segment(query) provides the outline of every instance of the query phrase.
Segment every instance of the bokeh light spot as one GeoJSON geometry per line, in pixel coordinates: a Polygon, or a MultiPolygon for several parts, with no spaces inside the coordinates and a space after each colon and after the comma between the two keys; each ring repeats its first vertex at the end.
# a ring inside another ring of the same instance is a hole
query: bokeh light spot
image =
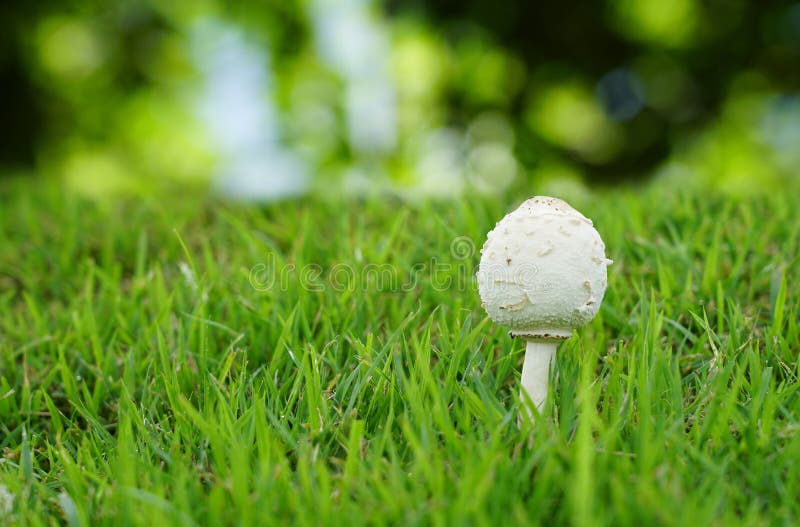
{"type": "Polygon", "coordinates": [[[85,21],[67,18],[55,17],[46,19],[40,26],[38,33],[38,47],[39,57],[42,67],[51,74],[71,78],[79,79],[90,75],[103,64],[105,57],[102,40],[95,30],[85,21]]]}
{"type": "Polygon", "coordinates": [[[526,115],[529,126],[546,140],[573,151],[589,162],[600,163],[611,158],[621,148],[621,132],[615,124],[608,119],[591,92],[584,86],[576,82],[566,82],[545,87],[535,93],[526,115]]]}
{"type": "Polygon", "coordinates": [[[694,0],[611,0],[612,10],[618,28],[622,33],[632,39],[663,47],[683,47],[694,43],[696,29],[698,25],[699,9],[694,0]]]}
{"type": "Polygon", "coordinates": [[[623,69],[618,69],[610,72],[602,77],[598,83],[596,90],[597,95],[604,107],[606,113],[612,120],[623,122],[635,117],[643,107],[644,91],[640,80],[632,73],[623,69]]]}

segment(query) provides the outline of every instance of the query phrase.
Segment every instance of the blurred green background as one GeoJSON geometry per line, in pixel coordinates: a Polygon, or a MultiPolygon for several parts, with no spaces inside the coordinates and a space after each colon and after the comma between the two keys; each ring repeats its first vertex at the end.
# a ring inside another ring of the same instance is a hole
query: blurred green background
{"type": "Polygon", "coordinates": [[[387,192],[417,196],[456,196],[465,192],[494,193],[520,182],[540,193],[669,177],[683,184],[699,183],[735,193],[761,191],[797,178],[800,161],[800,2],[752,2],[732,0],[607,0],[588,3],[456,0],[370,2],[365,0],[238,1],[11,1],[0,7],[0,86],[4,108],[0,147],[0,174],[61,180],[67,187],[94,196],[158,191],[172,187],[209,186],[235,198],[266,200],[307,193],[358,195],[387,192]]]}

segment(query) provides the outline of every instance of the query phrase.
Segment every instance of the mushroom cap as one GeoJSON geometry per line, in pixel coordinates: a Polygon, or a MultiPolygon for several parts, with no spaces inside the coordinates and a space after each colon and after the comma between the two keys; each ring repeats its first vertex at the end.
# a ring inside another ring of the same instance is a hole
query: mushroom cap
{"type": "Polygon", "coordinates": [[[476,278],[483,307],[492,320],[511,329],[511,335],[533,338],[569,338],[573,329],[590,321],[598,312],[607,284],[607,266],[613,262],[605,257],[605,245],[590,220],[560,199],[536,195],[505,216],[487,236],[476,278]]]}

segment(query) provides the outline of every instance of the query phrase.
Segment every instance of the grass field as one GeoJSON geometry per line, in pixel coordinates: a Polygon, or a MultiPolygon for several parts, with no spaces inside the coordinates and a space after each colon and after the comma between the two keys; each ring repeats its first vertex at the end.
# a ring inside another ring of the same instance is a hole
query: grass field
{"type": "Polygon", "coordinates": [[[550,401],[536,422],[521,421],[518,382],[524,347],[482,313],[473,278],[484,236],[499,218],[533,192],[519,189],[500,197],[409,204],[395,199],[350,201],[310,198],[260,207],[228,205],[194,195],[126,201],[113,206],[89,203],[51,186],[9,180],[0,183],[0,525],[417,525],[797,525],[800,520],[800,306],[800,200],[794,192],[736,198],[662,185],[569,199],[595,222],[615,263],[609,269],[609,288],[599,316],[559,348],[550,401]]]}

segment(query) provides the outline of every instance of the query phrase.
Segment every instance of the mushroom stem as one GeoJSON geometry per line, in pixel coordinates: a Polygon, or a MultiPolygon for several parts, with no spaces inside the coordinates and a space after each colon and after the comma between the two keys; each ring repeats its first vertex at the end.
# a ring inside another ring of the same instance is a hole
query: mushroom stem
{"type": "Polygon", "coordinates": [[[542,411],[547,397],[550,366],[558,345],[558,341],[552,340],[527,339],[525,358],[521,376],[522,392],[521,396],[524,400],[526,394],[535,406],[538,412],[542,411]]]}

